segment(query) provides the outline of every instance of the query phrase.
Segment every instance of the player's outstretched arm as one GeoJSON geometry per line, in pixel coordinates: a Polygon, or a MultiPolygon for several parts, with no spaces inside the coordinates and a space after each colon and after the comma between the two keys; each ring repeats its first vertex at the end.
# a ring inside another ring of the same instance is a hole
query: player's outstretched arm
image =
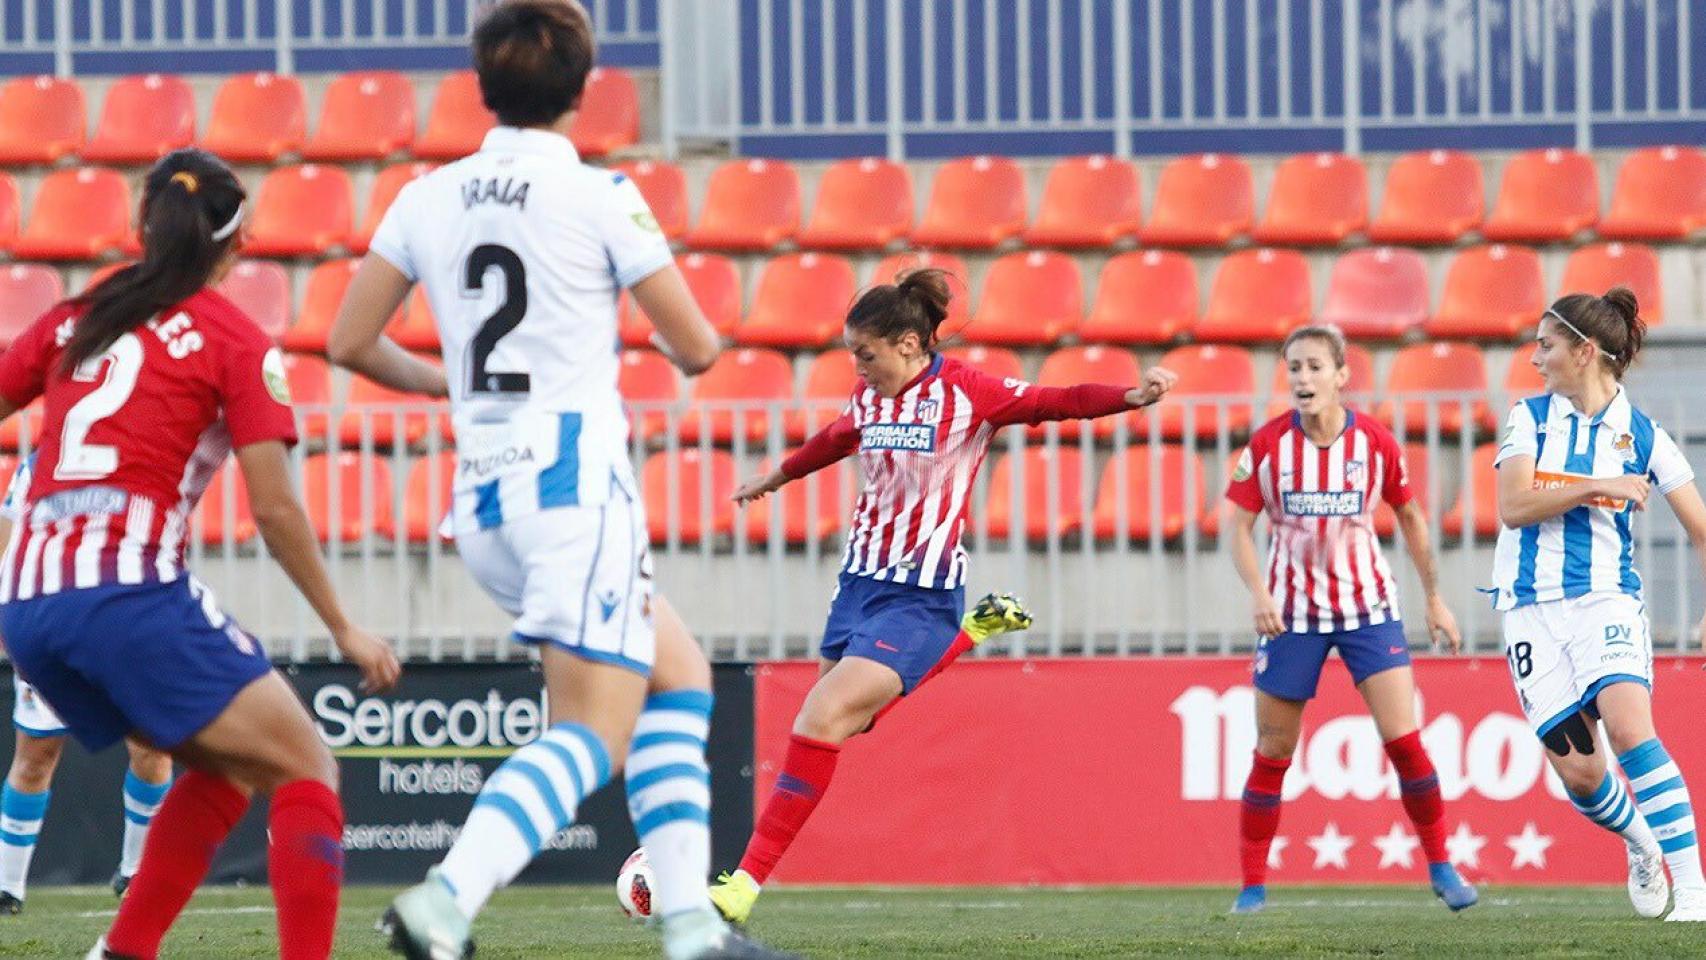
{"type": "Polygon", "coordinates": [[[1535,489],[1535,460],[1532,456],[1518,455],[1499,462],[1497,493],[1500,521],[1506,528],[1518,529],[1558,517],[1579,506],[1599,498],[1630,501],[1637,509],[1643,509],[1651,488],[1647,478],[1633,475],[1597,479],[1551,488],[1535,489]]]}
{"type": "Polygon", "coordinates": [[[1421,581],[1427,601],[1426,621],[1431,644],[1454,654],[1461,652],[1461,636],[1454,616],[1444,601],[1438,586],[1437,559],[1432,549],[1425,515],[1420,505],[1414,498],[1396,509],[1396,518],[1404,539],[1407,551],[1421,581]]]}
{"type": "Polygon", "coordinates": [[[1230,533],[1231,560],[1252,598],[1254,627],[1258,634],[1273,637],[1286,632],[1277,604],[1263,578],[1256,551],[1253,531],[1258,514],[1227,500],[1224,509],[1228,512],[1221,527],[1230,533]]]}
{"type": "Polygon", "coordinates": [[[652,341],[677,367],[690,376],[702,373],[714,363],[721,351],[720,339],[693,298],[678,268],[672,264],[643,278],[630,288],[636,302],[656,329],[652,341]]]}
{"type": "Polygon", "coordinates": [[[401,668],[389,644],[351,623],[338,600],[321,557],[318,543],[309,519],[291,483],[286,448],[282,442],[271,440],[241,446],[236,452],[250,500],[252,515],[267,547],[327,627],[340,651],[361,671],[364,691],[384,691],[395,685],[401,668]]]}
{"type": "Polygon", "coordinates": [[[1177,383],[1177,375],[1165,368],[1153,367],[1144,373],[1143,385],[1131,388],[1101,384],[1080,384],[1069,387],[1049,387],[1011,380],[1002,382],[986,377],[983,381],[991,385],[982,390],[982,402],[986,404],[986,418],[992,425],[1037,424],[1045,422],[1097,418],[1151,405],[1163,397],[1177,383]]]}
{"type": "MultiPolygon", "coordinates": [[[[1706,564],[1706,506],[1696,485],[1690,481],[1666,494],[1666,500],[1688,537],[1690,543],[1702,564],[1706,564]]],[[[1706,616],[1696,625],[1695,639],[1702,647],[1706,647],[1706,616]]]]}
{"type": "Polygon", "coordinates": [[[333,363],[352,370],[380,384],[402,392],[437,397],[448,396],[447,384],[443,369],[411,355],[384,334],[384,328],[402,304],[412,285],[406,276],[382,257],[369,253],[352,279],[328,338],[327,355],[333,363]]]}

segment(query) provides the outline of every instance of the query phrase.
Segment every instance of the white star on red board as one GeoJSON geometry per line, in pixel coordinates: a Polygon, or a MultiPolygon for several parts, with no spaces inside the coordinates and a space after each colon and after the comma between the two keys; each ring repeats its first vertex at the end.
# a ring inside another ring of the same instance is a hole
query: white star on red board
{"type": "Polygon", "coordinates": [[[1554,842],[1552,837],[1540,834],[1534,822],[1530,821],[1525,826],[1520,834],[1506,838],[1506,844],[1513,852],[1512,866],[1513,870],[1528,866],[1543,870],[1546,866],[1546,851],[1554,842]]]}
{"type": "Polygon", "coordinates": [[[1333,866],[1339,869],[1348,869],[1347,852],[1354,844],[1354,839],[1339,832],[1336,823],[1330,822],[1323,828],[1322,833],[1307,840],[1307,844],[1315,851],[1314,869],[1319,870],[1327,866],[1333,866]]]}
{"type": "Polygon", "coordinates": [[[1479,857],[1481,849],[1487,844],[1488,840],[1485,836],[1474,834],[1466,823],[1460,823],[1458,827],[1445,841],[1450,862],[1455,865],[1476,868],[1480,867],[1479,857]]]}
{"type": "Polygon", "coordinates": [[[1393,823],[1388,833],[1374,838],[1372,842],[1380,850],[1379,869],[1400,866],[1409,869],[1413,864],[1414,854],[1420,846],[1420,841],[1416,836],[1405,831],[1399,823],[1393,823]]]}
{"type": "Polygon", "coordinates": [[[1289,845],[1289,838],[1282,836],[1275,836],[1271,842],[1266,863],[1270,869],[1279,869],[1283,866],[1281,857],[1283,849],[1289,845]]]}

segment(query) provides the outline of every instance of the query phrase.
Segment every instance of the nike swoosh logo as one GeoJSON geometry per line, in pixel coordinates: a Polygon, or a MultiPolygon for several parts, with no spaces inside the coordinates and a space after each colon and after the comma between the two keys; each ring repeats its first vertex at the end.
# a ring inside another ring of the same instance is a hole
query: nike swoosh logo
{"type": "Polygon", "coordinates": [[[892,652],[900,652],[899,648],[880,640],[877,640],[874,645],[879,649],[880,649],[892,652]]]}
{"type": "Polygon", "coordinates": [[[1389,654],[1396,655],[1403,653],[1406,648],[1401,646],[1389,646],[1389,654]]]}

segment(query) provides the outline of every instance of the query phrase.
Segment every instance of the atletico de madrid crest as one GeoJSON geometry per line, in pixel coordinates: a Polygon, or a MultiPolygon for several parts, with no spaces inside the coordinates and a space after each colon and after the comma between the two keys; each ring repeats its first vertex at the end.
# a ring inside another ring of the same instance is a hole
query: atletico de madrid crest
{"type": "Polygon", "coordinates": [[[918,402],[916,410],[918,421],[924,423],[934,423],[938,421],[940,416],[940,402],[935,399],[923,399],[918,402]]]}
{"type": "Polygon", "coordinates": [[[1345,481],[1348,486],[1361,486],[1364,480],[1365,464],[1362,460],[1347,460],[1344,465],[1345,481]]]}

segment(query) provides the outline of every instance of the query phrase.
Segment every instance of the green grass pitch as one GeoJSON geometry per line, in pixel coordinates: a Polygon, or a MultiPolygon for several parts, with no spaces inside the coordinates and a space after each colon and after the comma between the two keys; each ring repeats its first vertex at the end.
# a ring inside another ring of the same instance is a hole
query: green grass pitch
{"type": "MultiPolygon", "coordinates": [[[[1621,888],[1517,888],[1484,890],[1482,904],[1456,917],[1419,887],[1277,888],[1271,890],[1269,911],[1256,917],[1228,917],[1231,889],[857,888],[776,889],[764,895],[751,930],[769,942],[817,958],[957,957],[993,958],[1232,957],[1392,957],[1655,958],[1706,956],[1706,927],[1635,919],[1621,888]]],[[[611,888],[521,886],[499,894],[476,925],[479,960],[559,958],[656,958],[662,954],[652,933],[621,918],[611,888]]],[[[211,888],[200,892],[164,945],[163,955],[178,960],[277,957],[271,902],[264,888],[211,888]]],[[[81,958],[109,922],[114,905],[110,890],[86,888],[32,889],[24,915],[0,919],[0,957],[81,958]]],[[[347,890],[335,957],[364,960],[389,957],[372,925],[392,891],[370,887],[347,890]]]]}

